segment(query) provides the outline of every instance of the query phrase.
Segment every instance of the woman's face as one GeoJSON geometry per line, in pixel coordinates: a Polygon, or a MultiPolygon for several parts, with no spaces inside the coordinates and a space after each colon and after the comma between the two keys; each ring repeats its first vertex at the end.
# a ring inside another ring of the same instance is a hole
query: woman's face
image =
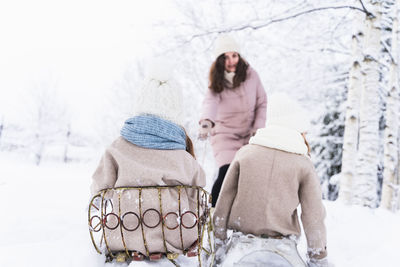
{"type": "Polygon", "coordinates": [[[227,52],[223,55],[225,55],[225,70],[228,72],[234,72],[236,71],[236,67],[238,63],[239,59],[239,54],[236,52],[227,52]]]}

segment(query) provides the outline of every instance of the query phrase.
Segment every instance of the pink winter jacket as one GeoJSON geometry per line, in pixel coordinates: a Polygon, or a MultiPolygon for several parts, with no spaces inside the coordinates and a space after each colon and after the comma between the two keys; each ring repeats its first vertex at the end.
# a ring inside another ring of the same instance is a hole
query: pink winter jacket
{"type": "Polygon", "coordinates": [[[247,74],[247,79],[241,83],[239,87],[233,89],[225,87],[221,93],[214,93],[209,89],[203,102],[203,108],[200,121],[208,119],[216,124],[211,133],[211,143],[217,164],[220,167],[226,164],[230,164],[234,157],[236,152],[244,145],[248,143],[251,133],[260,128],[265,127],[266,115],[267,96],[257,73],[253,68],[249,67],[247,74]]]}
{"type": "MultiPolygon", "coordinates": [[[[99,190],[116,187],[143,186],[188,185],[204,187],[206,182],[204,172],[198,163],[190,154],[183,150],[160,150],[143,148],[135,145],[119,136],[106,151],[102,158],[98,167],[93,175],[93,181],[91,187],[92,194],[96,194],[99,190]]],[[[150,226],[157,224],[158,219],[154,215],[156,210],[163,216],[167,215],[167,225],[169,219],[176,222],[177,216],[168,216],[169,212],[178,213],[178,191],[174,189],[162,189],[162,213],[160,209],[158,189],[147,189],[142,191],[142,213],[149,209],[148,215],[143,214],[144,220],[150,226]]],[[[122,230],[128,250],[135,250],[145,254],[159,252],[165,252],[161,222],[156,228],[144,227],[144,234],[146,239],[147,249],[144,244],[141,227],[134,231],[122,230]]],[[[131,211],[140,214],[138,190],[124,190],[121,194],[121,215],[131,211]]],[[[173,230],[165,229],[165,236],[168,252],[177,253],[182,253],[182,243],[179,227],[173,230]]],[[[182,213],[189,211],[196,213],[197,203],[197,195],[194,189],[182,189],[180,200],[182,213]]],[[[106,237],[111,251],[124,251],[124,245],[121,238],[121,230],[118,226],[115,230],[105,229],[106,237]]],[[[198,238],[197,227],[187,229],[182,227],[183,249],[190,247],[198,238]]],[[[106,196],[113,200],[113,212],[119,214],[118,199],[118,191],[112,192],[106,196]]],[[[125,221],[129,224],[128,228],[134,228],[137,223],[133,215],[129,215],[125,221]]],[[[182,216],[182,220],[188,220],[185,225],[192,225],[194,218],[182,216]]],[[[113,225],[117,222],[110,221],[109,225],[113,225]]],[[[111,215],[110,220],[116,219],[111,215]]]]}

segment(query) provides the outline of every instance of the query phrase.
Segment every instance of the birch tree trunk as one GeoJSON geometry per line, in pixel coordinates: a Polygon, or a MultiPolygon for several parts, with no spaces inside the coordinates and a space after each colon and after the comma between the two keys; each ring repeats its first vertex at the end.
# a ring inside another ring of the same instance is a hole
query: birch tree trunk
{"type": "Polygon", "coordinates": [[[386,120],[384,140],[384,168],[381,207],[393,211],[399,210],[399,193],[400,186],[399,169],[399,121],[400,107],[398,71],[399,53],[398,49],[399,37],[399,33],[398,14],[400,6],[400,0],[397,0],[393,6],[394,12],[392,28],[392,35],[391,50],[392,58],[390,68],[390,75],[386,108],[386,120]]]}
{"type": "Polygon", "coordinates": [[[380,105],[379,92],[379,80],[380,74],[378,60],[380,49],[380,39],[381,34],[380,21],[381,14],[380,5],[380,1],[371,1],[371,9],[373,16],[367,16],[365,23],[366,28],[363,49],[364,47],[364,58],[362,64],[362,70],[363,82],[360,105],[359,140],[359,147],[357,155],[356,168],[357,173],[353,183],[354,193],[353,203],[374,208],[377,206],[377,187],[378,183],[377,174],[377,168],[379,161],[379,115],[380,105]]]}
{"type": "Polygon", "coordinates": [[[345,127],[343,141],[342,168],[340,179],[339,199],[345,203],[352,204],[353,184],[356,159],[358,146],[359,130],[359,102],[362,84],[361,63],[363,57],[362,50],[362,42],[364,34],[362,26],[365,19],[365,14],[360,12],[354,12],[353,24],[352,47],[352,63],[349,75],[349,83],[347,97],[346,110],[345,127]]]}

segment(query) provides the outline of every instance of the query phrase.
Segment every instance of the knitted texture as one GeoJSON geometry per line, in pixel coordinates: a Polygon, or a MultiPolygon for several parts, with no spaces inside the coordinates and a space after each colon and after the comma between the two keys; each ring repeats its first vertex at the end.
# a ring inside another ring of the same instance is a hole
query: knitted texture
{"type": "Polygon", "coordinates": [[[138,146],[151,149],[172,150],[186,150],[186,135],[183,128],[171,122],[155,116],[149,115],[140,115],[126,120],[121,132],[121,136],[128,141],[138,146]]]}
{"type": "Polygon", "coordinates": [[[216,41],[216,43],[214,51],[214,55],[216,58],[223,54],[227,52],[235,52],[240,53],[240,46],[232,36],[225,34],[221,34],[216,41]]]}
{"type": "Polygon", "coordinates": [[[179,125],[184,125],[183,106],[183,99],[181,87],[179,85],[173,77],[173,66],[170,61],[160,58],[154,60],[148,64],[146,76],[143,86],[138,91],[135,99],[133,116],[136,116],[146,114],[151,114],[173,122],[179,125]]]}

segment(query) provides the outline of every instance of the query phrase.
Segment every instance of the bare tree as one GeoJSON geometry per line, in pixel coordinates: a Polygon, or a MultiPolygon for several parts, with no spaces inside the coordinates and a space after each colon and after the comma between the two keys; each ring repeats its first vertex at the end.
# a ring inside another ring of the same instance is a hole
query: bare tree
{"type": "MultiPolygon", "coordinates": [[[[179,5],[187,19],[183,25],[175,24],[177,36],[173,36],[164,51],[173,53],[174,50],[184,51],[189,46],[199,48],[196,52],[202,55],[209,51],[217,35],[224,32],[236,32],[245,40],[252,40],[245,43],[247,51],[263,69],[272,69],[277,78],[276,83],[267,83],[266,88],[273,84],[276,90],[288,90],[294,95],[294,88],[301,94],[309,96],[320,94],[319,100],[323,94],[321,88],[327,87],[327,80],[342,80],[335,76],[339,73],[329,73],[330,77],[326,78],[326,73],[317,74],[328,61],[320,59],[328,53],[353,58],[349,76],[349,87],[343,152],[340,197],[347,203],[355,203],[376,208],[378,197],[378,165],[381,158],[379,123],[382,108],[380,82],[381,69],[386,64],[379,61],[382,53],[381,34],[381,2],[371,0],[365,5],[364,1],[359,0],[345,5],[337,1],[328,5],[321,1],[315,1],[314,5],[309,2],[290,1],[293,6],[285,9],[281,5],[278,13],[272,9],[280,4],[268,5],[261,1],[237,2],[214,1],[207,6],[214,11],[210,17],[199,16],[194,5],[186,2],[179,5]],[[337,38],[338,30],[347,20],[348,13],[353,14],[353,35],[351,52],[343,38],[345,31],[337,38]],[[316,28],[324,33],[314,38],[304,38],[304,35],[298,35],[298,39],[293,38],[301,28],[316,24],[316,28]],[[243,20],[237,19],[234,24],[230,21],[230,6],[242,4],[241,9],[245,15],[243,20]],[[287,62],[296,56],[300,59],[292,65],[287,62]],[[331,18],[332,24],[327,23],[327,17],[331,18]],[[248,6],[252,6],[252,13],[247,10],[248,6]],[[324,18],[317,17],[321,14],[327,14],[324,18]],[[309,61],[306,53],[312,54],[309,61]],[[188,34],[188,29],[192,29],[192,34],[188,34]],[[277,37],[286,34],[286,38],[277,37]],[[313,86],[319,90],[313,91],[313,86]],[[179,36],[180,28],[183,33],[179,36]],[[341,14],[340,18],[334,14],[341,14]],[[283,61],[282,67],[278,66],[283,61]],[[286,60],[282,60],[284,54],[286,60]],[[288,76],[292,79],[284,79],[288,76]]],[[[189,76],[193,84],[199,85],[199,92],[204,91],[205,74],[202,75],[203,81],[193,82],[193,76],[189,76]]],[[[184,56],[198,63],[197,66],[204,69],[205,60],[184,56]]],[[[269,78],[269,82],[276,77],[269,78]]],[[[190,92],[196,91],[192,87],[190,92]]],[[[201,4],[206,5],[207,0],[201,4]]]]}
{"type": "Polygon", "coordinates": [[[67,124],[67,111],[65,102],[61,99],[57,89],[58,87],[57,82],[50,80],[38,83],[32,88],[34,89],[29,100],[30,116],[27,117],[29,127],[27,130],[31,132],[32,139],[30,141],[30,146],[33,152],[36,164],[39,165],[42,160],[44,151],[47,145],[57,142],[62,136],[67,124]]]}
{"type": "MultiPolygon", "coordinates": [[[[276,90],[286,90],[297,94],[305,99],[315,99],[317,94],[325,95],[319,91],[324,87],[322,75],[326,75],[321,66],[338,58],[331,55],[335,53],[348,54],[347,48],[339,41],[330,42],[329,38],[336,38],[338,30],[347,20],[346,14],[351,11],[365,15],[367,11],[357,2],[355,7],[341,6],[335,3],[328,7],[321,1],[315,1],[321,3],[322,7],[314,6],[307,1],[273,1],[272,3],[263,1],[240,1],[230,2],[222,1],[177,1],[177,8],[182,14],[185,19],[171,24],[165,22],[173,29],[174,34],[169,36],[158,50],[162,53],[169,53],[174,56],[179,52],[180,65],[179,69],[180,81],[185,87],[185,92],[188,96],[186,109],[188,117],[195,118],[200,106],[202,98],[208,87],[207,72],[213,59],[208,57],[215,40],[219,33],[234,32],[238,40],[242,40],[243,56],[257,69],[267,91],[276,90]],[[316,36],[305,38],[300,29],[311,26],[318,29],[316,36]],[[336,21],[332,21],[337,14],[344,14],[336,21]],[[205,17],[201,10],[211,10],[205,17]],[[235,14],[235,10],[242,10],[242,15],[235,14]],[[326,20],[324,14],[333,19],[326,20]],[[302,87],[307,88],[300,93],[302,87]]],[[[187,122],[187,129],[197,129],[197,120],[187,122]]]]}
{"type": "Polygon", "coordinates": [[[67,163],[69,159],[68,158],[68,149],[70,141],[71,131],[71,127],[70,123],[68,123],[68,127],[67,125],[65,140],[66,139],[64,147],[64,154],[63,159],[64,163],[67,163]]]}

